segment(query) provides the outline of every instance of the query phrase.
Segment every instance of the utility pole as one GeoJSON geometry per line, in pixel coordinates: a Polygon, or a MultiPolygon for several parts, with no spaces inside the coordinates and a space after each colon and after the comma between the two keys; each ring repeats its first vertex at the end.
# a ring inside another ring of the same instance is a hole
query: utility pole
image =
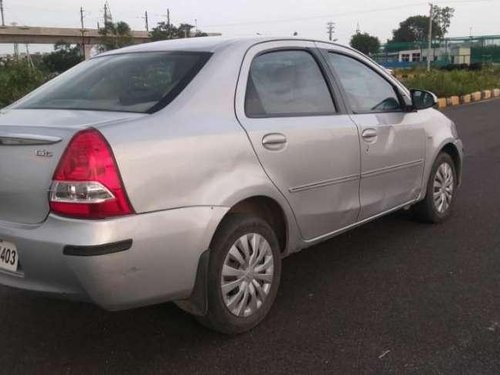
{"type": "Polygon", "coordinates": [[[81,29],[83,33],[84,27],[84,10],[82,6],[80,9],[80,13],[81,29]]]}
{"type": "MultiPolygon", "coordinates": [[[[14,44],[14,55],[16,60],[20,59],[19,58],[19,46],[17,42],[15,43],[14,44]]],[[[17,23],[15,22],[13,22],[9,25],[13,26],[17,26],[17,23]]]]}
{"type": "Polygon", "coordinates": [[[2,27],[4,27],[5,26],[4,13],[3,0],[0,0],[0,7],[1,17],[2,27]]]}
{"type": "Polygon", "coordinates": [[[335,23],[333,22],[328,22],[327,25],[327,32],[329,36],[329,41],[333,41],[333,35],[335,31],[335,23]]]}
{"type": "Polygon", "coordinates": [[[80,9],[81,33],[82,39],[81,44],[81,48],[82,56],[85,56],[85,36],[84,17],[84,10],[82,6],[80,9]]]}
{"type": "Polygon", "coordinates": [[[32,70],[33,69],[35,68],[35,67],[33,62],[31,56],[29,49],[29,44],[27,43],[25,44],[26,50],[26,56],[28,64],[32,70]]]}
{"type": "Polygon", "coordinates": [[[113,21],[111,11],[107,0],[104,5],[104,26],[105,28],[107,23],[112,23],[113,21]]]}
{"type": "Polygon", "coordinates": [[[171,10],[167,9],[167,25],[170,26],[170,11],[171,10]]]}
{"type": "Polygon", "coordinates": [[[145,11],[145,27],[147,32],[149,32],[149,26],[148,13],[149,12],[145,11]]]}
{"type": "Polygon", "coordinates": [[[430,71],[431,67],[431,58],[432,40],[432,36],[433,16],[433,4],[429,2],[430,7],[429,24],[428,44],[427,57],[427,71],[430,71]]]}

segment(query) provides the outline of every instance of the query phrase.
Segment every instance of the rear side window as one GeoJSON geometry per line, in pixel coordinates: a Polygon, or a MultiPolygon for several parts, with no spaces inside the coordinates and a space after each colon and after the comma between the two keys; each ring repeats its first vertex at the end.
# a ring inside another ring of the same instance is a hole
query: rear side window
{"type": "Polygon", "coordinates": [[[278,51],[270,52],[257,56],[252,63],[248,79],[245,103],[245,112],[248,117],[297,116],[318,115],[325,115],[335,113],[333,100],[324,77],[314,57],[309,52],[298,50],[291,51],[278,51]]]}
{"type": "Polygon", "coordinates": [[[369,113],[392,112],[401,110],[401,104],[393,86],[381,76],[370,68],[357,60],[346,56],[334,53],[328,53],[328,61],[331,66],[337,73],[346,94],[350,107],[354,113],[369,113]]]}
{"type": "Polygon", "coordinates": [[[95,110],[118,111],[146,113],[158,110],[174,99],[198,72],[209,58],[210,53],[174,52],[148,52],[144,53],[131,53],[112,55],[94,58],[81,64],[40,88],[31,95],[20,101],[14,108],[95,110]]]}

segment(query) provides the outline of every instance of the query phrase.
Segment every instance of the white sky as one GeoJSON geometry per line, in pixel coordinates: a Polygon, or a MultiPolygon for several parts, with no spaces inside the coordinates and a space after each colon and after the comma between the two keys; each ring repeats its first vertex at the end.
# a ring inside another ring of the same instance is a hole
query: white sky
{"type": "MultiPolygon", "coordinates": [[[[336,22],[336,37],[340,43],[347,43],[354,32],[358,22],[362,32],[367,32],[380,38],[382,43],[386,41],[401,21],[412,15],[427,14],[429,9],[427,1],[419,0],[350,0],[346,1],[330,0],[145,0],[108,0],[114,20],[127,22],[133,29],[144,30],[144,11],[148,11],[150,19],[150,29],[159,21],[165,20],[166,10],[170,9],[171,21],[175,23],[184,22],[194,24],[196,19],[201,30],[208,32],[220,32],[227,36],[254,35],[258,33],[265,35],[291,35],[296,30],[300,36],[321,39],[327,38],[325,22],[332,21],[336,22]]],[[[37,26],[80,27],[80,5],[85,9],[85,26],[95,28],[98,20],[102,23],[104,0],[4,0],[5,18],[6,24],[16,23],[20,25],[37,26]]],[[[473,35],[500,34],[500,0],[437,0],[433,3],[442,6],[450,6],[456,9],[448,36],[469,36],[471,29],[473,35]]],[[[33,44],[29,50],[39,50],[33,44]]]]}

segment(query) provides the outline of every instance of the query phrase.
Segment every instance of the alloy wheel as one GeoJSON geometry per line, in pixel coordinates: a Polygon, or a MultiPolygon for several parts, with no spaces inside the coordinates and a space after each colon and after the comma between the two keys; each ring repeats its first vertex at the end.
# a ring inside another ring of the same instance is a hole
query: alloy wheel
{"type": "Polygon", "coordinates": [[[268,242],[262,235],[255,233],[250,233],[244,235],[237,239],[230,249],[225,258],[221,274],[221,289],[224,302],[228,310],[234,315],[240,317],[248,317],[254,314],[264,303],[267,298],[273,282],[274,260],[272,251],[268,242]]]}
{"type": "Polygon", "coordinates": [[[442,214],[446,212],[449,208],[451,204],[453,198],[454,186],[454,176],[452,168],[447,162],[443,162],[438,168],[435,175],[433,185],[433,195],[434,205],[438,213],[442,214]]]}

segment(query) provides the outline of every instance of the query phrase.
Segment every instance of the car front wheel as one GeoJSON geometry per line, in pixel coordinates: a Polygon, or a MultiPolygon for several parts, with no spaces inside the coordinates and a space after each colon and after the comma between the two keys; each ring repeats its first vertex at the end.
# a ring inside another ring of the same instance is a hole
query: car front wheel
{"type": "Polygon", "coordinates": [[[427,186],[426,197],[414,206],[414,212],[417,218],[423,221],[433,223],[438,223],[446,220],[449,216],[454,203],[457,184],[457,177],[455,165],[449,154],[445,153],[440,153],[436,159],[433,165],[427,186]]]}

